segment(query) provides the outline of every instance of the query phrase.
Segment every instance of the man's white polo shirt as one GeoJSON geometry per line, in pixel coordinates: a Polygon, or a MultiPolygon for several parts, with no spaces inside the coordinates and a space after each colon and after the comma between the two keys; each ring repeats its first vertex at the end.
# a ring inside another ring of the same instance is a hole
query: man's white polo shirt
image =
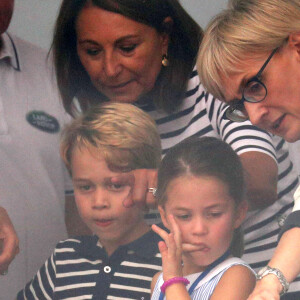
{"type": "Polygon", "coordinates": [[[10,266],[8,271],[8,275],[0,277],[0,299],[14,299],[15,295],[35,273],[51,253],[59,240],[66,238],[66,231],[64,221],[64,196],[66,190],[72,189],[62,162],[59,155],[59,134],[66,117],[58,96],[57,88],[50,69],[47,63],[47,53],[37,47],[5,33],[1,36],[3,45],[0,55],[0,205],[6,209],[15,227],[20,239],[20,252],[10,266]]]}

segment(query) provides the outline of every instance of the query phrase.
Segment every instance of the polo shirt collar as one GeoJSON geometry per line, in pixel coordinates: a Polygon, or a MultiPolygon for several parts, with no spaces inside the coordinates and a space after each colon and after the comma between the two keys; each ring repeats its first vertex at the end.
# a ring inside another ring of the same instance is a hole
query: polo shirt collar
{"type": "MultiPolygon", "coordinates": [[[[158,253],[158,242],[162,239],[156,234],[151,230],[138,239],[126,245],[120,247],[115,251],[118,252],[122,248],[127,250],[132,251],[139,256],[147,259],[152,257],[158,253]]],[[[80,238],[81,243],[76,246],[75,251],[84,257],[88,257],[94,259],[102,259],[106,253],[104,249],[101,245],[97,236],[96,235],[92,236],[85,236],[80,238]]]]}
{"type": "Polygon", "coordinates": [[[20,71],[21,71],[19,57],[16,46],[14,42],[12,37],[7,33],[5,33],[0,36],[2,43],[2,48],[0,52],[0,60],[7,58],[9,63],[15,70],[20,71]]]}
{"type": "Polygon", "coordinates": [[[127,247],[129,251],[133,251],[139,256],[147,259],[152,257],[157,254],[158,250],[158,243],[161,239],[157,234],[150,229],[151,230],[138,239],[124,246],[125,247],[127,247]]]}

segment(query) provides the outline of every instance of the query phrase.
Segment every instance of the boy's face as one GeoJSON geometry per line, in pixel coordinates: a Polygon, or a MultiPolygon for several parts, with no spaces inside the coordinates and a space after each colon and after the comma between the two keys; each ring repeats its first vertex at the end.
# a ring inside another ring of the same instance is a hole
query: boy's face
{"type": "Polygon", "coordinates": [[[127,208],[123,206],[123,201],[130,192],[130,186],[116,183],[112,183],[112,178],[117,179],[121,173],[114,172],[109,169],[102,155],[91,151],[86,148],[79,149],[76,147],[73,151],[71,159],[71,169],[76,203],[80,216],[86,224],[99,238],[101,243],[105,248],[109,256],[120,246],[132,242],[141,236],[149,230],[148,226],[144,222],[142,209],[136,205],[127,208]]]}

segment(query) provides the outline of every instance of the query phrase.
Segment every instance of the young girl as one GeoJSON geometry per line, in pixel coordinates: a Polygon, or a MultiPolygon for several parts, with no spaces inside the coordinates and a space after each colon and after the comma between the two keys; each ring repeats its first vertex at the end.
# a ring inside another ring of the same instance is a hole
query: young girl
{"type": "Polygon", "coordinates": [[[158,187],[156,192],[161,216],[164,226],[169,229],[170,234],[153,224],[153,230],[162,237],[163,241],[159,242],[159,247],[162,257],[163,272],[157,273],[152,280],[152,300],[161,299],[199,299],[203,300],[207,299],[238,300],[247,299],[255,284],[255,278],[254,271],[244,262],[239,258],[243,251],[243,237],[240,227],[247,210],[247,204],[244,198],[244,182],[242,166],[238,157],[230,146],[219,140],[207,137],[205,138],[190,138],[180,143],[170,150],[164,158],[158,173],[158,187]]]}

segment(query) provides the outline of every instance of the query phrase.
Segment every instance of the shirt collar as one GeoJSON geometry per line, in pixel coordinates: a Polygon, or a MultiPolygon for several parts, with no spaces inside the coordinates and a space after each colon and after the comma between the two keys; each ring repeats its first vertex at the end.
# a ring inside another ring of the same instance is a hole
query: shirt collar
{"type": "MultiPolygon", "coordinates": [[[[132,251],[137,255],[144,258],[151,258],[159,252],[157,243],[162,239],[156,234],[151,230],[145,234],[138,239],[126,245],[120,247],[115,251],[117,252],[120,248],[127,249],[128,251],[132,251]]],[[[85,236],[80,238],[81,243],[77,245],[75,251],[79,252],[83,257],[88,257],[94,259],[103,259],[103,255],[105,254],[105,250],[102,247],[97,236],[96,235],[92,236],[85,236]]]]}
{"type": "Polygon", "coordinates": [[[135,253],[139,256],[145,258],[150,258],[157,254],[159,252],[158,247],[158,243],[161,239],[158,235],[151,230],[138,239],[127,245],[125,246],[127,247],[129,251],[133,251],[135,253]]]}
{"type": "Polygon", "coordinates": [[[1,35],[2,48],[0,52],[0,60],[2,60],[6,59],[13,68],[18,71],[21,71],[19,57],[16,46],[14,42],[12,37],[7,33],[5,33],[1,35]]]}

